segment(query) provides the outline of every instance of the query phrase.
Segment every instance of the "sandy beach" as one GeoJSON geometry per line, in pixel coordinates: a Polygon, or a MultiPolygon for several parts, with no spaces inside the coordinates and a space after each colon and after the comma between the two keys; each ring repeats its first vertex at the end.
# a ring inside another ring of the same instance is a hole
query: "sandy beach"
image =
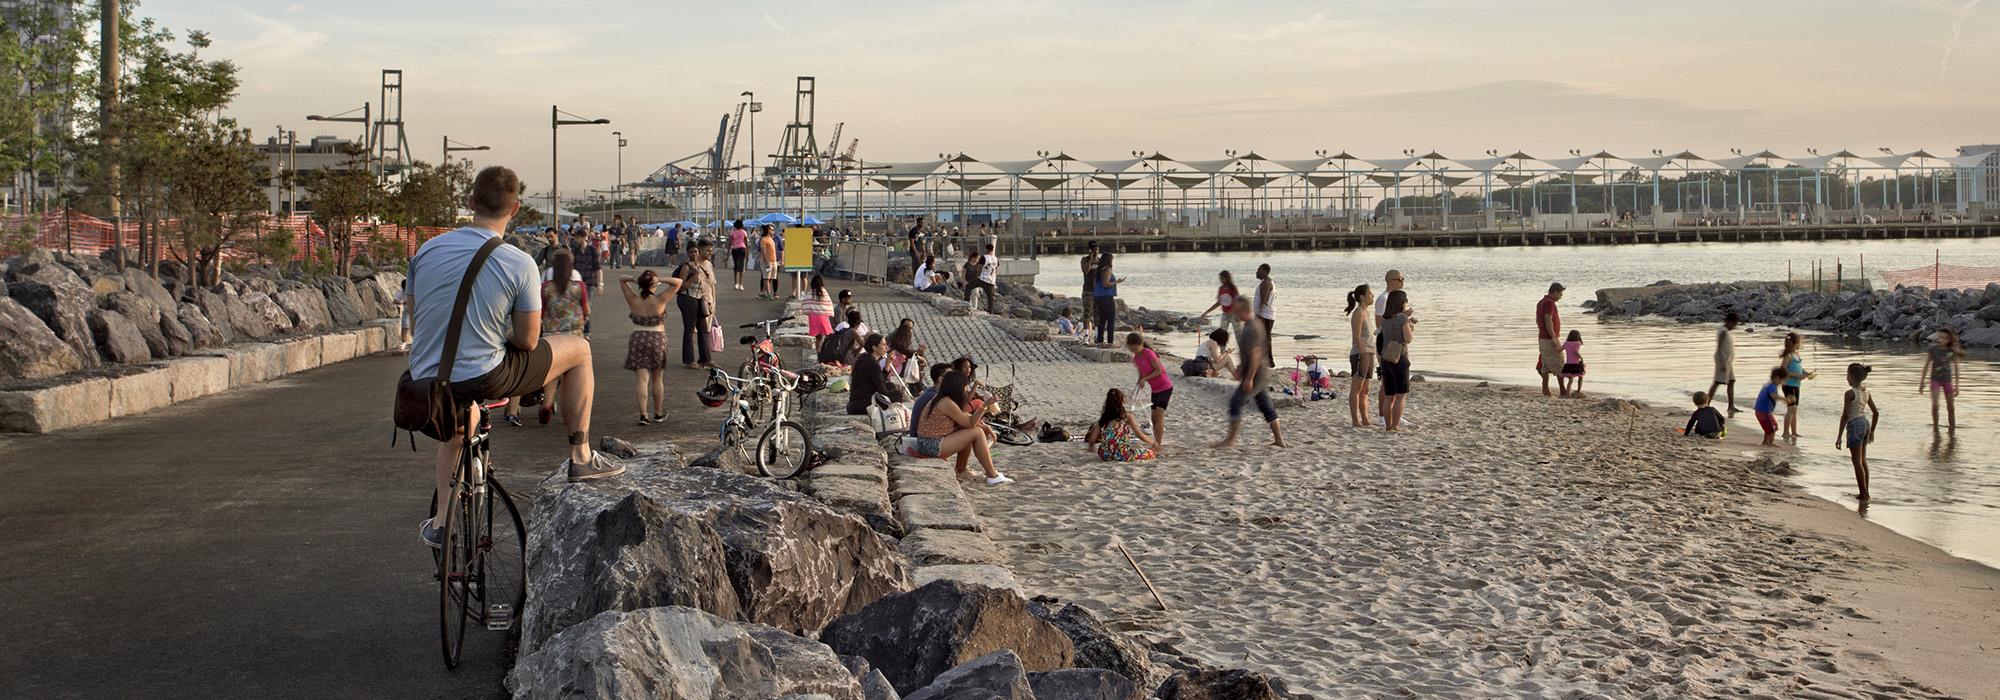
{"type": "MultiPolygon", "coordinates": [[[[999,448],[1000,466],[1021,481],[1003,489],[972,489],[979,512],[1029,590],[1087,603],[1120,625],[1209,661],[1270,671],[1317,697],[1557,696],[1562,697],[1995,697],[2000,680],[1991,650],[2000,649],[2000,573],[1884,530],[1753,467],[1734,446],[1703,445],[1675,434],[1676,419],[1606,400],[1547,400],[1521,387],[1418,384],[1408,412],[1418,429],[1401,435],[1347,427],[1345,397],[1282,411],[1291,449],[1274,449],[1252,413],[1241,448],[1219,451],[1207,447],[1222,430],[1222,385],[1178,380],[1166,459],[1151,463],[1100,463],[1079,443],[999,448]],[[1171,608],[1162,612],[1116,547],[1124,544],[1171,608]]],[[[1132,385],[1129,366],[1023,365],[1017,371],[1032,412],[1082,430],[1107,387],[1132,385]]]]}

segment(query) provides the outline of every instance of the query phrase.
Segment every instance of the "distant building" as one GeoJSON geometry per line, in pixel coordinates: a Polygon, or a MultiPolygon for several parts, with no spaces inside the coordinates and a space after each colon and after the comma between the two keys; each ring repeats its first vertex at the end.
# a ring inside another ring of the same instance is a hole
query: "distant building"
{"type": "Polygon", "coordinates": [[[1957,213],[1967,214],[1975,204],[1990,214],[2000,209],[2000,144],[1960,146],[1958,150],[1960,155],[1970,155],[1985,151],[1990,153],[1975,166],[1958,168],[1955,180],[1957,184],[1957,213]]]}
{"type": "Polygon", "coordinates": [[[320,170],[348,170],[365,168],[366,155],[357,155],[351,152],[357,145],[350,139],[322,135],[297,143],[296,148],[287,140],[271,137],[255,147],[264,157],[264,166],[267,177],[264,192],[271,204],[272,214],[283,214],[293,211],[311,211],[312,207],[308,191],[303,185],[303,175],[320,170]],[[288,207],[282,174],[294,170],[301,174],[290,193],[296,198],[288,207]]]}

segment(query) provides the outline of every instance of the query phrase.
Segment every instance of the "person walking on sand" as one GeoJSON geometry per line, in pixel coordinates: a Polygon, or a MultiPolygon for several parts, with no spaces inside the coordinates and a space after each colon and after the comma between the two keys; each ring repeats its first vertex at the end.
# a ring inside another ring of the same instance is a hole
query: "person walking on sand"
{"type": "Polygon", "coordinates": [[[1565,395],[1574,398],[1582,398],[1582,383],[1586,372],[1586,367],[1581,355],[1582,336],[1579,330],[1571,329],[1561,347],[1564,354],[1564,361],[1559,378],[1559,384],[1565,395]]]}
{"type": "Polygon", "coordinates": [[[1091,427],[1086,436],[1086,444],[1094,448],[1100,460],[1125,462],[1150,460],[1159,456],[1156,448],[1145,439],[1135,418],[1126,408],[1126,396],[1120,389],[1114,388],[1108,390],[1099,418],[1091,427]]]}
{"type": "Polygon", "coordinates": [[[1135,390],[1149,390],[1151,399],[1151,443],[1155,454],[1161,454],[1164,441],[1164,421],[1174,386],[1156,351],[1148,344],[1140,333],[1132,332],[1125,339],[1126,349],[1133,354],[1133,362],[1138,373],[1135,390]]]}
{"type": "MultiPolygon", "coordinates": [[[[1391,269],[1384,274],[1385,290],[1375,295],[1374,322],[1373,328],[1379,332],[1384,320],[1387,301],[1390,294],[1397,291],[1404,291],[1405,277],[1399,270],[1391,269]]],[[[1378,401],[1376,407],[1377,415],[1376,424],[1386,426],[1387,418],[1387,408],[1378,401]]],[[[1405,313],[1413,315],[1413,306],[1409,305],[1406,292],[1405,313]]],[[[1371,345],[1377,344],[1371,341],[1371,345]]],[[[1405,424],[1409,424],[1406,418],[1405,424]]]]}
{"type": "Polygon", "coordinates": [[[1933,427],[1939,427],[1939,400],[1942,395],[1947,415],[1946,429],[1955,430],[1955,397],[1960,389],[1960,361],[1967,353],[1959,341],[1957,332],[1950,328],[1942,328],[1933,337],[1934,343],[1927,349],[1924,368],[1919,378],[1919,394],[1925,393],[1927,387],[1931,396],[1931,411],[1933,427]]]}
{"type": "Polygon", "coordinates": [[[620,278],[620,287],[628,306],[629,318],[635,327],[629,339],[624,367],[637,373],[638,425],[643,426],[664,421],[665,386],[664,373],[669,364],[668,345],[665,328],[669,298],[676,293],[684,282],[675,278],[661,279],[655,271],[647,270],[635,277],[627,276],[620,278]],[[666,285],[665,291],[658,288],[662,280],[666,285]]]}
{"type": "Polygon", "coordinates": [[[1200,314],[1200,319],[1205,321],[1209,314],[1219,310],[1221,314],[1220,324],[1233,334],[1237,330],[1233,327],[1235,318],[1231,311],[1232,306],[1240,299],[1240,293],[1233,281],[1231,273],[1226,270],[1218,272],[1218,285],[1215,302],[1200,314]]]}
{"type": "Polygon", "coordinates": [[[1270,368],[1275,367],[1272,344],[1274,337],[1272,333],[1275,321],[1275,282],[1271,275],[1271,266],[1267,263],[1258,266],[1255,277],[1260,281],[1257,285],[1253,304],[1256,321],[1261,324],[1261,328],[1265,342],[1265,367],[1270,368]]]}
{"type": "Polygon", "coordinates": [[[1239,358],[1234,374],[1238,384],[1228,402],[1228,426],[1225,438],[1216,444],[1217,449],[1234,447],[1239,431],[1242,410],[1247,403],[1254,403],[1272,431],[1274,447],[1286,447],[1279,418],[1268,396],[1268,342],[1261,324],[1255,322],[1250,305],[1234,305],[1233,311],[1242,327],[1238,337],[1239,358]]]}
{"type": "Polygon", "coordinates": [[[1094,337],[1094,343],[1102,347],[1110,347],[1117,327],[1117,294],[1119,284],[1122,280],[1114,275],[1113,255],[1106,253],[1097,257],[1098,268],[1094,274],[1096,286],[1093,299],[1096,309],[1096,331],[1094,337]]]}
{"type": "Polygon", "coordinates": [[[1385,317],[1377,335],[1377,354],[1380,367],[1381,394],[1378,400],[1385,415],[1385,431],[1400,432],[1403,426],[1403,416],[1406,398],[1410,388],[1410,374],[1411,362],[1407,349],[1414,339],[1416,322],[1408,313],[1406,293],[1400,289],[1386,294],[1385,317]]]}
{"type": "Polygon", "coordinates": [[[1783,367],[1773,367],[1770,373],[1769,381],[1756,395],[1753,406],[1756,419],[1763,432],[1763,440],[1761,444],[1765,446],[1776,446],[1775,441],[1779,428],[1775,413],[1781,394],[1780,386],[1786,377],[1786,373],[1783,367]]]}
{"type": "Polygon", "coordinates": [[[1096,270],[1099,247],[1095,241],[1088,243],[1087,251],[1080,259],[1082,282],[1082,297],[1089,306],[1083,316],[1081,335],[1090,337],[1095,313],[1096,270]]]}
{"type": "Polygon", "coordinates": [[[1740,324],[1740,317],[1734,310],[1726,314],[1722,325],[1717,331],[1713,380],[1706,393],[1712,398],[1716,396],[1718,389],[1727,388],[1727,410],[1731,415],[1740,412],[1735,403],[1734,389],[1736,380],[1733,370],[1735,349],[1732,331],[1740,324]]]}
{"type": "Polygon", "coordinates": [[[1348,293],[1346,312],[1349,316],[1351,333],[1350,358],[1350,417],[1353,427],[1364,428],[1369,426],[1368,400],[1369,386],[1375,374],[1376,364],[1375,342],[1376,328],[1373,313],[1374,295],[1368,284],[1361,284],[1348,293]]]}
{"type": "MultiPolygon", "coordinates": [[[[1564,287],[1559,283],[1552,283],[1547,294],[1537,303],[1535,315],[1538,332],[1539,358],[1537,370],[1541,377],[1542,393],[1546,396],[1553,396],[1550,384],[1551,377],[1559,374],[1563,361],[1560,343],[1561,327],[1557,303],[1563,296],[1564,287]]],[[[1569,392],[1564,388],[1560,394],[1566,398],[1569,392]]]]}
{"type": "Polygon", "coordinates": [[[1817,374],[1804,369],[1800,352],[1803,343],[1802,336],[1794,331],[1786,335],[1781,353],[1781,363],[1786,375],[1782,391],[1785,397],[1787,406],[1784,418],[1784,431],[1782,437],[1790,439],[1801,437],[1798,427],[1798,417],[1802,380],[1813,378],[1817,374]]]}
{"type": "Polygon", "coordinates": [[[1870,500],[1867,458],[1867,446],[1873,442],[1879,422],[1879,412],[1865,383],[1873,367],[1858,363],[1851,363],[1847,369],[1846,378],[1850,389],[1844,397],[1843,409],[1835,441],[1837,449],[1843,446],[1849,451],[1859,491],[1858,498],[1864,503],[1870,500]],[[1869,415],[1863,415],[1864,407],[1869,415]]]}

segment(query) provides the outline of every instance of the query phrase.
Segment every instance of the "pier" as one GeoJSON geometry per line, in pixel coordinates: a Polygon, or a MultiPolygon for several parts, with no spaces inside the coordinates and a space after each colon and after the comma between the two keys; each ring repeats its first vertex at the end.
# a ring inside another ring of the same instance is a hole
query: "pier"
{"type": "MultiPolygon", "coordinates": [[[[1726,226],[1653,228],[1607,228],[1574,230],[1488,229],[1421,231],[1366,231],[1332,230],[1215,234],[1203,231],[1043,234],[1035,236],[1031,246],[1036,254],[1079,254],[1093,241],[1114,252],[1201,252],[1280,251],[1372,248],[1537,246],[1790,241],[1831,241],[1958,238],[1986,238],[2000,233],[2000,223],[1991,222],[1726,226]]],[[[1025,242],[1009,241],[1025,247],[1025,242]]]]}

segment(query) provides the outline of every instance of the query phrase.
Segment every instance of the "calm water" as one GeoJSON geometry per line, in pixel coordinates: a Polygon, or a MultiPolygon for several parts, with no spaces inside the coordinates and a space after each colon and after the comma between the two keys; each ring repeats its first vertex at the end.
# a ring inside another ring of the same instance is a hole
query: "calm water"
{"type": "MultiPolygon", "coordinates": [[[[1580,307],[1598,288],[1645,285],[1663,279],[1688,282],[1784,279],[1788,260],[1802,276],[1811,260],[1845,261],[1850,276],[1864,257],[1869,272],[1923,267],[1941,250],[1944,261],[1965,265],[2000,265],[2000,243],[1976,241],[1690,244],[1647,246],[1120,255],[1117,265],[1128,304],[1195,312],[1212,304],[1216,270],[1231,270],[1246,295],[1252,290],[1255,266],[1268,261],[1278,284],[1277,352],[1284,367],[1296,353],[1345,358],[1350,334],[1342,311],[1346,291],[1363,282],[1380,291],[1384,271],[1402,270],[1422,331],[1411,352],[1418,373],[1536,384],[1533,306],[1553,280],[1570,289],[1563,301],[1565,328],[1583,331],[1588,394],[1632,396],[1656,406],[1688,407],[1690,393],[1706,389],[1712,370],[1714,325],[1652,320],[1599,321],[1580,307]],[[1319,334],[1317,339],[1293,340],[1292,334],[1319,334]]],[[[1870,454],[1872,503],[1865,517],[1962,557],[2000,567],[2000,432],[2000,355],[1978,354],[1964,362],[1957,437],[1931,431],[1928,396],[1915,393],[1924,356],[1915,346],[1859,343],[1808,336],[1805,363],[1821,376],[1805,383],[1800,427],[1805,436],[1792,459],[1805,489],[1852,508],[1857,504],[1850,465],[1832,443],[1847,363],[1858,360],[1876,367],[1869,383],[1884,417],[1870,454]]],[[[1759,432],[1749,405],[1777,357],[1784,332],[1774,327],[1743,327],[1737,337],[1738,404],[1746,410],[1731,420],[1732,436],[1759,432]]],[[[1044,261],[1060,274],[1044,276],[1043,288],[1060,289],[1080,284],[1071,266],[1044,261]]],[[[1192,353],[1194,335],[1165,340],[1182,355],[1192,353]]],[[[1424,410],[1420,394],[1411,401],[1409,416],[1421,425],[1424,410]]]]}

